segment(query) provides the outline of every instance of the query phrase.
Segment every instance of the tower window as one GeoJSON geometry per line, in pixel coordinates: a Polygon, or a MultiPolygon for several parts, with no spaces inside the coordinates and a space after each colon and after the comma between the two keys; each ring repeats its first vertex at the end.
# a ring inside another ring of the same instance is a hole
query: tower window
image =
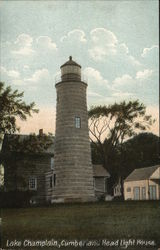
{"type": "Polygon", "coordinates": [[[29,190],[37,190],[37,178],[29,178],[29,190]]]}
{"type": "Polygon", "coordinates": [[[49,187],[51,188],[55,187],[56,183],[56,174],[53,174],[53,175],[49,177],[49,187]]]}
{"type": "Polygon", "coordinates": [[[54,169],[54,159],[55,158],[51,157],[50,165],[52,170],[54,169]]]}
{"type": "Polygon", "coordinates": [[[53,186],[53,179],[51,175],[50,177],[50,183],[49,181],[50,185],[49,185],[51,189],[53,186]]]}
{"type": "Polygon", "coordinates": [[[55,188],[56,184],[56,174],[54,174],[53,177],[53,185],[55,188]]]}
{"type": "Polygon", "coordinates": [[[77,128],[81,128],[81,118],[79,117],[75,117],[75,127],[77,128]]]}

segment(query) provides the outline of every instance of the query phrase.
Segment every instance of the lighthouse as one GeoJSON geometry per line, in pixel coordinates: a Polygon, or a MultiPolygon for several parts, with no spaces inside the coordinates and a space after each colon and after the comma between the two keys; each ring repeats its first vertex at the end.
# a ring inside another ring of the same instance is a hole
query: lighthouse
{"type": "Polygon", "coordinates": [[[73,60],[71,56],[70,56],[68,61],[60,67],[61,71],[61,78],[55,85],[57,94],[56,113],[56,128],[55,137],[54,160],[54,166],[56,175],[55,186],[52,195],[52,202],[86,202],[95,200],[93,181],[93,171],[91,161],[91,151],[90,146],[88,125],[87,104],[86,96],[87,84],[86,82],[82,80],[81,71],[81,66],[73,60]]]}

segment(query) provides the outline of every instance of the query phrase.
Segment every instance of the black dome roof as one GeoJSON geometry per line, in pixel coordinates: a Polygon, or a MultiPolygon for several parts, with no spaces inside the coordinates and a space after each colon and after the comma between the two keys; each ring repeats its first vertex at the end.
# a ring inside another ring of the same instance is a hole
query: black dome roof
{"type": "Polygon", "coordinates": [[[77,66],[81,68],[81,66],[74,61],[72,60],[72,56],[70,56],[68,61],[61,66],[60,68],[61,68],[68,65],[73,65],[77,66]]]}

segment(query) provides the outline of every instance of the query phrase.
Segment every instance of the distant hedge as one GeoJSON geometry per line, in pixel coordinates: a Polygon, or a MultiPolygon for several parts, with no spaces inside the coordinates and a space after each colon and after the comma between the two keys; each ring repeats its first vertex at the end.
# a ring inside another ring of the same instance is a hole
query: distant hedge
{"type": "Polygon", "coordinates": [[[3,208],[13,208],[30,206],[30,202],[31,198],[34,194],[34,192],[32,191],[10,191],[6,192],[4,191],[0,191],[0,207],[3,208]]]}

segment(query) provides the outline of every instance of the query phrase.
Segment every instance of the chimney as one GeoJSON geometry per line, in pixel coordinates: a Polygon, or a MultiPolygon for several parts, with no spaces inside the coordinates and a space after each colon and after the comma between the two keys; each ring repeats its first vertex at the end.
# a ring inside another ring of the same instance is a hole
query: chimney
{"type": "Polygon", "coordinates": [[[39,136],[43,136],[43,129],[39,129],[39,136]]]}

